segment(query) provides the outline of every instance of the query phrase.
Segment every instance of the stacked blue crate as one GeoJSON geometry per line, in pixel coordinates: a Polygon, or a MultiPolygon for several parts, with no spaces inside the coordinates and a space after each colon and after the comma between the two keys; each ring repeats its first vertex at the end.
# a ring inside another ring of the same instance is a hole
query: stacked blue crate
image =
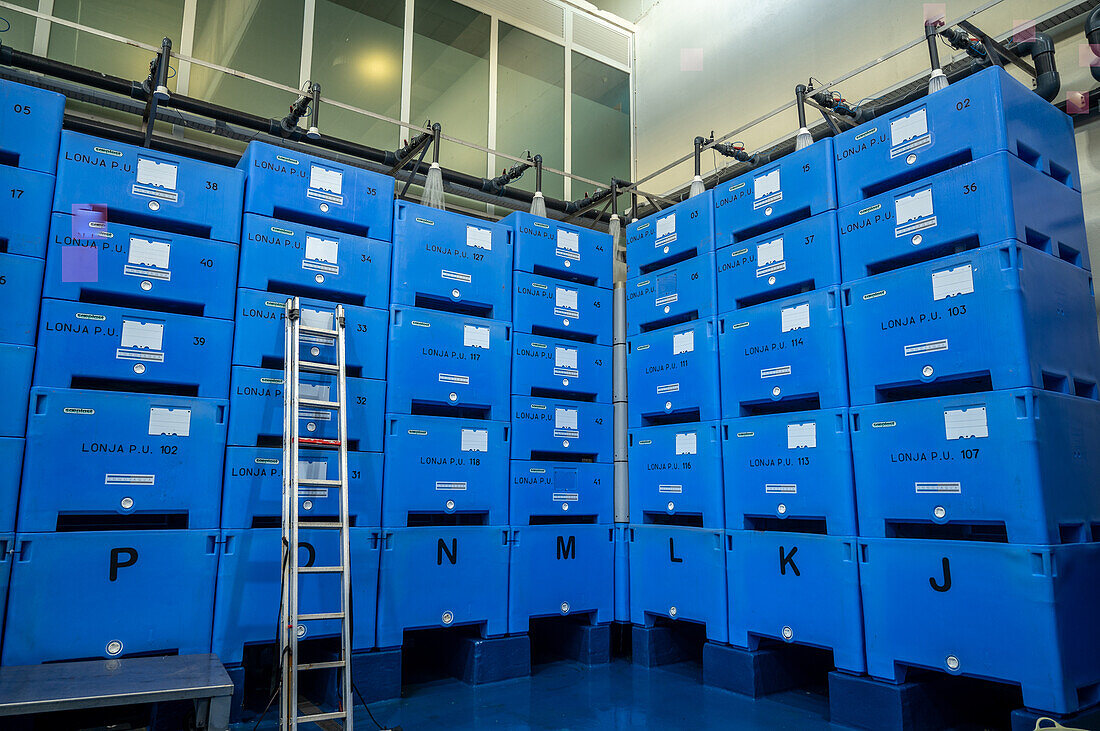
{"type": "MultiPolygon", "coordinates": [[[[262,142],[251,142],[238,167],[246,176],[232,356],[232,382],[221,519],[222,556],[218,573],[212,645],[239,687],[243,682],[241,664],[250,648],[276,644],[281,582],[282,450],[282,407],[286,300],[299,296],[302,323],[324,330],[334,330],[337,305],[344,308],[347,400],[347,468],[352,606],[352,650],[365,651],[375,647],[375,613],[378,567],[392,215],[393,178],[262,142]]],[[[309,574],[302,577],[302,612],[338,612],[339,575],[309,574]]],[[[299,561],[302,566],[339,564],[337,535],[312,527],[301,532],[299,561]]],[[[338,451],[320,443],[299,449],[298,473],[313,479],[340,479],[338,451]]],[[[340,497],[334,489],[320,487],[300,490],[299,517],[310,522],[337,521],[340,497]]],[[[302,437],[320,440],[339,438],[333,411],[301,409],[302,437]]],[[[301,336],[301,360],[336,363],[335,338],[309,334],[301,336]]],[[[326,401],[335,399],[336,377],[331,374],[301,374],[302,394],[326,401]]],[[[298,637],[309,640],[339,635],[338,620],[302,622],[298,637]]]]}
{"type": "Polygon", "coordinates": [[[513,236],[505,226],[405,201],[393,203],[393,252],[385,430],[385,467],[382,494],[381,562],[378,601],[378,648],[399,647],[405,630],[468,625],[478,627],[484,637],[507,633],[507,475],[511,431],[508,425],[510,357],[512,342],[510,285],[513,236]],[[424,593],[421,581],[409,581],[413,575],[426,578],[434,591],[424,593]]]}
{"type": "Polygon", "coordinates": [[[865,668],[859,600],[855,507],[848,422],[848,397],[839,288],[841,275],[836,216],[836,189],[832,139],[825,139],[714,188],[722,404],[721,438],[724,474],[730,644],[751,652],[759,649],[762,641],[778,641],[830,649],[836,668],[857,674],[865,668]]]}
{"type": "Polygon", "coordinates": [[[728,636],[721,445],[716,272],[713,190],[627,225],[627,263],[626,300],[629,504],[630,525],[626,530],[629,558],[629,617],[636,626],[651,627],[659,621],[677,620],[703,624],[709,640],[726,643],[728,636]]]}
{"type": "Polygon", "coordinates": [[[512,428],[510,507],[511,540],[508,632],[527,633],[533,618],[571,616],[598,627],[612,621],[614,608],[613,435],[611,319],[612,241],[610,235],[525,213],[513,213],[502,221],[514,234],[514,312],[516,324],[511,372],[512,428]]]}
{"type": "Polygon", "coordinates": [[[1100,521],[1100,403],[1096,399],[1100,354],[1071,120],[1000,69],[990,68],[836,138],[844,317],[852,405],[850,417],[860,538],[859,555],[868,673],[875,678],[899,683],[913,667],[1018,684],[1028,709],[1063,715],[1096,702],[1100,669],[1095,628],[1084,609],[1098,600],[1100,521]]]}
{"type": "MultiPolygon", "coordinates": [[[[0,369],[5,373],[4,384],[0,389],[0,544],[6,551],[13,548],[24,450],[28,395],[31,386],[46,247],[64,105],[64,96],[0,79],[0,186],[4,193],[0,208],[0,303],[9,324],[0,335],[0,369]]],[[[0,559],[0,649],[3,644],[3,611],[12,562],[10,553],[0,559]]]]}
{"type": "Polygon", "coordinates": [[[3,659],[5,665],[136,654],[208,652],[216,570],[220,552],[218,530],[227,411],[228,371],[243,179],[236,170],[65,131],[61,136],[57,181],[49,227],[33,389],[31,394],[3,659]]]}

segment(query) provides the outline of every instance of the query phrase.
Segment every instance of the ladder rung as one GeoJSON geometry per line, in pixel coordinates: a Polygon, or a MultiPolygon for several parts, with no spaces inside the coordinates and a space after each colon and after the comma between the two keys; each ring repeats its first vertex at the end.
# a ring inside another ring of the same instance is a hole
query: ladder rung
{"type": "Polygon", "coordinates": [[[306,663],[299,664],[297,667],[299,671],[305,671],[325,669],[343,668],[345,665],[344,661],[340,660],[333,661],[329,661],[306,663]]]}
{"type": "Polygon", "coordinates": [[[330,613],[323,613],[301,614],[298,615],[298,621],[315,621],[324,620],[343,619],[345,615],[343,612],[332,612],[330,613]]]}
{"type": "Polygon", "coordinates": [[[333,364],[309,361],[299,361],[299,369],[309,372],[328,373],[334,373],[338,372],[338,366],[333,364]]]}
{"type": "Polygon", "coordinates": [[[305,325],[299,325],[299,334],[306,334],[322,336],[332,338],[337,337],[338,333],[336,330],[322,328],[318,328],[305,325]]]}
{"type": "Polygon", "coordinates": [[[297,525],[301,529],[342,529],[342,525],[338,522],[328,521],[299,521],[297,525]]]}
{"type": "Polygon", "coordinates": [[[299,478],[298,483],[300,487],[314,487],[337,488],[342,487],[343,483],[339,480],[332,480],[309,478],[299,478]]]}
{"type": "Polygon", "coordinates": [[[335,410],[339,410],[340,406],[339,402],[318,400],[305,398],[299,398],[299,405],[303,406],[335,410]]]}
{"type": "Polygon", "coordinates": [[[297,717],[298,723],[315,723],[321,721],[345,718],[346,715],[344,711],[336,711],[334,712],[321,713],[315,714],[301,715],[297,717]]]}
{"type": "Polygon", "coordinates": [[[317,446],[339,447],[342,442],[338,439],[305,438],[299,436],[299,443],[317,446]]]}
{"type": "Polygon", "coordinates": [[[311,566],[307,567],[298,567],[298,573],[338,573],[342,572],[343,568],[342,566],[311,566]]]}

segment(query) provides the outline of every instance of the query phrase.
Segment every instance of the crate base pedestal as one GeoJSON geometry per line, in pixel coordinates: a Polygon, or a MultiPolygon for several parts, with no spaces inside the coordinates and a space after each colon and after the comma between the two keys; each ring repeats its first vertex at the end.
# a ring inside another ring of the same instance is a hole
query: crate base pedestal
{"type": "Polygon", "coordinates": [[[755,698],[811,684],[822,677],[826,668],[821,663],[813,662],[800,647],[762,647],[756,650],[749,650],[708,641],[703,648],[703,683],[755,698]]]}
{"type": "Polygon", "coordinates": [[[529,639],[525,634],[495,638],[476,638],[466,637],[456,638],[456,645],[450,649],[449,662],[451,674],[464,682],[476,685],[531,675],[531,652],[529,639]]]}
{"type": "Polygon", "coordinates": [[[685,632],[682,628],[661,625],[650,627],[632,625],[630,639],[633,664],[651,667],[691,660],[698,661],[700,654],[700,642],[695,633],[685,632]]]}
{"type": "Polygon", "coordinates": [[[384,700],[400,697],[401,691],[402,661],[400,649],[392,649],[366,652],[353,652],[351,659],[352,682],[359,694],[353,693],[356,705],[363,702],[368,704],[384,700]]]}
{"type": "MultiPolygon", "coordinates": [[[[1014,710],[1011,715],[1011,731],[1033,731],[1037,726],[1037,721],[1042,718],[1051,719],[1068,728],[1079,729],[1100,728],[1100,705],[1096,705],[1073,714],[1060,716],[1048,713],[1034,711],[1024,708],[1014,710]]],[[[1053,728],[1053,724],[1045,722],[1040,728],[1053,728]]]]}
{"type": "Polygon", "coordinates": [[[611,624],[587,624],[556,620],[532,627],[531,636],[532,654],[536,662],[551,661],[561,659],[575,661],[589,666],[603,664],[610,661],[611,651],[611,624]]]}

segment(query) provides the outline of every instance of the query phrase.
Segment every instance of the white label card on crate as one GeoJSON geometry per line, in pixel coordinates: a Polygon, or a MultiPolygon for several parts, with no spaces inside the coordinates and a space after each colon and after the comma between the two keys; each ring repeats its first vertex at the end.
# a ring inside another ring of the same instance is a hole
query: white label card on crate
{"type": "Polygon", "coordinates": [[[461,444],[460,449],[464,452],[488,452],[488,430],[478,429],[461,429],[461,444]]]}
{"type": "Polygon", "coordinates": [[[906,196],[902,196],[895,199],[895,213],[896,225],[901,225],[913,220],[929,217],[933,215],[934,210],[931,187],[906,196]]]}
{"type": "Polygon", "coordinates": [[[674,333],[673,338],[673,354],[675,355],[694,351],[694,330],[690,330],[680,333],[674,333]]]}
{"type": "Polygon", "coordinates": [[[557,249],[574,253],[579,255],[579,234],[575,232],[559,229],[557,232],[557,249]]]}
{"type": "Polygon", "coordinates": [[[693,455],[697,454],[697,436],[696,432],[689,432],[685,433],[675,433],[675,455],[693,455]]]}
{"type": "Polygon", "coordinates": [[[760,176],[754,179],[754,198],[758,200],[767,196],[771,195],[780,191],[780,171],[778,168],[768,173],[760,176]]]}
{"type": "Polygon", "coordinates": [[[786,307],[781,310],[781,320],[782,332],[788,332],[794,330],[806,328],[810,327],[810,314],[809,303],[803,303],[790,307],[786,307]]]}
{"type": "Polygon", "coordinates": [[[787,425],[787,443],[788,449],[811,448],[816,448],[816,422],[808,422],[804,423],[791,423],[787,425]]]}
{"type": "Polygon", "coordinates": [[[657,219],[656,224],[655,237],[656,235],[655,245],[660,246],[675,240],[676,234],[676,214],[672,213],[657,219]]]}
{"type": "Polygon", "coordinates": [[[155,322],[145,323],[139,321],[124,319],[121,338],[121,348],[134,348],[160,351],[162,347],[164,324],[155,322]]]}
{"type": "Polygon", "coordinates": [[[936,301],[959,295],[974,293],[973,272],[971,264],[964,264],[955,267],[938,271],[931,273],[933,296],[936,301]]]}
{"type": "Polygon", "coordinates": [[[330,170],[314,164],[311,166],[310,183],[308,187],[329,192],[339,195],[342,194],[342,179],[343,173],[338,170],[330,170]]]}
{"type": "Polygon", "coordinates": [[[561,368],[578,369],[578,350],[573,348],[566,348],[555,346],[555,367],[561,368]]]}
{"type": "Polygon", "coordinates": [[[568,430],[577,431],[579,422],[578,417],[578,409],[555,408],[555,429],[568,430]]]}
{"type": "Polygon", "coordinates": [[[491,250],[492,246],[492,234],[491,230],[468,225],[466,228],[466,244],[469,246],[486,250],[491,250]]]}
{"type": "Polygon", "coordinates": [[[559,308],[575,311],[578,309],[578,291],[559,287],[556,289],[555,302],[555,306],[559,308]]]}
{"type": "Polygon", "coordinates": [[[323,460],[316,461],[299,459],[298,464],[299,477],[302,479],[313,480],[328,480],[328,462],[323,460]]]}
{"type": "Polygon", "coordinates": [[[169,269],[170,246],[169,242],[152,241],[131,236],[127,262],[131,265],[152,267],[160,269],[169,269]]]}
{"type": "Polygon", "coordinates": [[[783,237],[757,245],[757,267],[763,267],[770,264],[784,260],[783,237]]]}
{"type": "Polygon", "coordinates": [[[162,162],[146,158],[139,157],[136,177],[137,183],[174,191],[177,184],[177,167],[174,163],[162,162]]]}
{"type": "Polygon", "coordinates": [[[485,349],[490,349],[490,328],[471,325],[464,325],[463,334],[463,343],[464,347],[473,347],[485,349]]]}
{"type": "Polygon", "coordinates": [[[183,408],[176,409],[159,407],[152,407],[149,412],[148,435],[153,436],[165,435],[169,436],[188,437],[190,428],[191,416],[191,409],[183,408]]]}
{"type": "Polygon", "coordinates": [[[313,260],[336,264],[338,256],[338,241],[312,236],[306,236],[306,258],[313,260]]]}
{"type": "Polygon", "coordinates": [[[890,126],[892,148],[928,133],[926,110],[922,108],[904,117],[893,121],[890,126]]]}
{"type": "Polygon", "coordinates": [[[954,409],[944,409],[944,416],[946,439],[951,440],[974,438],[985,438],[989,437],[986,406],[973,406],[968,408],[954,409]]]}
{"type": "Polygon", "coordinates": [[[307,327],[312,328],[326,330],[334,330],[334,312],[315,310],[302,307],[300,312],[301,324],[307,327]]]}
{"type": "Polygon", "coordinates": [[[331,388],[330,384],[301,382],[299,386],[299,392],[301,397],[308,399],[320,401],[329,401],[331,388]]]}

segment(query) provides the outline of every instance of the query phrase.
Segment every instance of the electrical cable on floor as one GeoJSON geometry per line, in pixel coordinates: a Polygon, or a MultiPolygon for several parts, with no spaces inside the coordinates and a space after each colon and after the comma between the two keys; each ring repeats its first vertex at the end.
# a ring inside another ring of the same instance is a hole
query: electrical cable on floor
{"type": "Polygon", "coordinates": [[[375,718],[367,705],[364,698],[353,681],[352,686],[355,693],[358,697],[368,715],[375,724],[379,731],[402,731],[400,726],[396,726],[388,728],[382,726],[375,718]]]}

